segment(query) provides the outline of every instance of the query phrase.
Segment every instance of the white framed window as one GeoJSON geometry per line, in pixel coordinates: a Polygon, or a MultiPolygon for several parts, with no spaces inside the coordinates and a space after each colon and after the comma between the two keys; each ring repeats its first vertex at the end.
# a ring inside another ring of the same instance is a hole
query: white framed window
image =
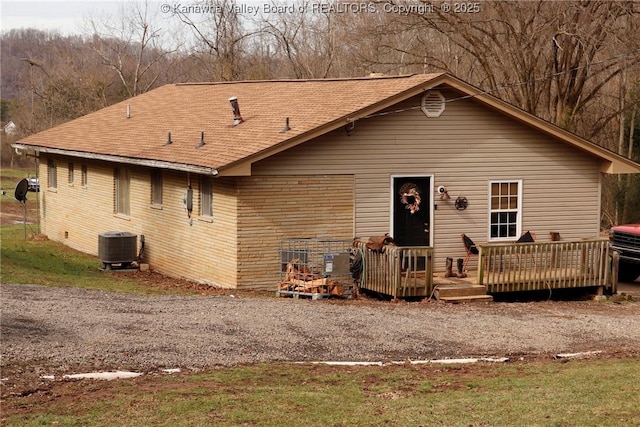
{"type": "Polygon", "coordinates": [[[522,180],[498,180],[489,182],[489,236],[490,240],[515,240],[520,236],[521,232],[522,204],[522,180]]]}
{"type": "Polygon", "coordinates": [[[213,217],[213,181],[211,177],[201,177],[200,182],[200,215],[204,216],[213,217]]]}
{"type": "Polygon", "coordinates": [[[161,169],[151,169],[151,203],[154,205],[162,205],[163,201],[163,177],[161,169]]]}
{"type": "Polygon", "coordinates": [[[48,188],[55,189],[57,188],[57,166],[55,160],[51,159],[49,159],[47,163],[47,174],[48,188]]]}
{"type": "Polygon", "coordinates": [[[130,181],[129,170],[122,168],[116,168],[114,171],[114,210],[116,214],[130,215],[130,181]]]}

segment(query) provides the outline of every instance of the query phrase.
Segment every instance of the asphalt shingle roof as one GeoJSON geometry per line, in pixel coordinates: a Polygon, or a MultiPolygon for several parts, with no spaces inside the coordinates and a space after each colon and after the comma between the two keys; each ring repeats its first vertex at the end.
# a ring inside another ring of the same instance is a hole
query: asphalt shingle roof
{"type": "Polygon", "coordinates": [[[254,81],[200,84],[170,84],[20,140],[21,144],[74,151],[179,163],[219,169],[337,121],[345,125],[348,117],[360,111],[429,82],[442,74],[426,74],[410,76],[345,79],[275,81],[254,81]],[[238,96],[240,111],[245,122],[233,127],[233,112],[228,99],[233,96],[238,96]],[[287,116],[290,121],[291,131],[282,133],[287,116]],[[204,146],[198,148],[201,132],[204,132],[204,146]],[[170,131],[173,144],[165,145],[170,131]],[[126,118],[128,105],[131,118],[126,118]]]}

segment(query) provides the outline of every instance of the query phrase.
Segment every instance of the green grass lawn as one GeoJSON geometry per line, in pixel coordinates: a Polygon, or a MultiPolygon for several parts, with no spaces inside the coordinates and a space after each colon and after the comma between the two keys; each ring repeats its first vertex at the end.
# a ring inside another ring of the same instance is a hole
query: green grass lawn
{"type": "Polygon", "coordinates": [[[47,240],[24,239],[23,225],[12,226],[3,226],[1,230],[2,238],[0,254],[0,264],[2,276],[2,283],[29,284],[35,284],[51,286],[70,286],[88,289],[107,290],[130,293],[142,294],[196,293],[187,289],[167,289],[140,284],[134,277],[98,270],[103,265],[97,257],[85,254],[67,247],[60,243],[47,240]]]}
{"type": "Polygon", "coordinates": [[[628,360],[592,361],[515,363],[494,365],[448,366],[331,367],[319,365],[270,364],[228,368],[193,374],[143,376],[133,380],[105,382],[59,382],[47,393],[7,401],[3,406],[4,425],[29,426],[54,425],[77,426],[95,425],[106,426],[200,426],[209,425],[232,426],[591,426],[640,426],[640,363],[628,360]]]}

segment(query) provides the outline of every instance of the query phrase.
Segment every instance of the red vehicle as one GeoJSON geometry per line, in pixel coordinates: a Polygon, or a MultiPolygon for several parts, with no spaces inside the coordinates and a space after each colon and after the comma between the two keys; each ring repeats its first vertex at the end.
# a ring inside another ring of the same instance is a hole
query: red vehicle
{"type": "Polygon", "coordinates": [[[610,234],[611,246],[620,253],[620,260],[618,277],[620,281],[627,282],[631,282],[640,277],[640,224],[628,224],[611,227],[610,234]]]}

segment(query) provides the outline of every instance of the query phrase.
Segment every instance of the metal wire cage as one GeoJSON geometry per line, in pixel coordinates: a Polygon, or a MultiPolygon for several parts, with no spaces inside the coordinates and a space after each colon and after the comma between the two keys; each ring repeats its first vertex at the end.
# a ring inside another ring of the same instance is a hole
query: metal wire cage
{"type": "Polygon", "coordinates": [[[350,260],[352,241],[302,238],[282,239],[280,243],[280,281],[278,295],[308,295],[316,297],[333,295],[340,296],[350,296],[353,286],[350,270],[350,260]]]}

